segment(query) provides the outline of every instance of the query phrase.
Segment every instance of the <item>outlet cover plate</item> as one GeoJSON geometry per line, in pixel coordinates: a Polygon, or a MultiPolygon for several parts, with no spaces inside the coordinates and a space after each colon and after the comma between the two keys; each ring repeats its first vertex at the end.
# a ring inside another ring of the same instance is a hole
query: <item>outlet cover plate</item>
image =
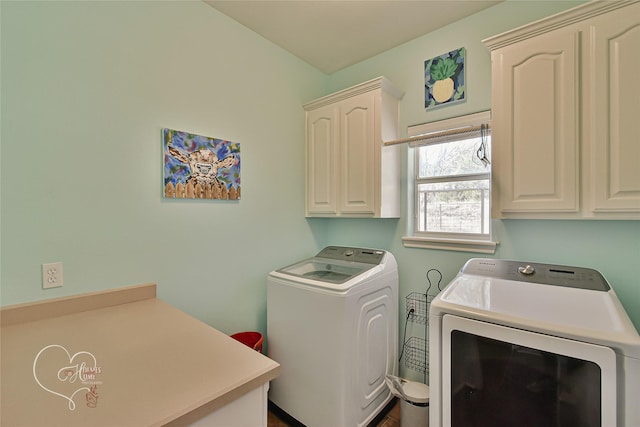
{"type": "Polygon", "coordinates": [[[55,263],[42,264],[42,283],[43,289],[58,287],[63,286],[63,265],[60,261],[55,263]]]}

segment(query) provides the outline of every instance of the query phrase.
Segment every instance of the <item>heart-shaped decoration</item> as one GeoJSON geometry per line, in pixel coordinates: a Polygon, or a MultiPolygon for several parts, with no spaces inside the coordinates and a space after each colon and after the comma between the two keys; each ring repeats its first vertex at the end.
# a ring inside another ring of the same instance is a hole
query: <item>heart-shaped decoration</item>
{"type": "Polygon", "coordinates": [[[46,391],[67,400],[69,409],[73,411],[76,407],[74,400],[75,396],[82,391],[90,392],[91,388],[85,385],[87,378],[95,378],[95,374],[100,372],[95,356],[91,353],[84,351],[78,352],[72,355],[64,346],[53,344],[45,347],[37,353],[33,363],[33,376],[38,385],[46,391]]]}

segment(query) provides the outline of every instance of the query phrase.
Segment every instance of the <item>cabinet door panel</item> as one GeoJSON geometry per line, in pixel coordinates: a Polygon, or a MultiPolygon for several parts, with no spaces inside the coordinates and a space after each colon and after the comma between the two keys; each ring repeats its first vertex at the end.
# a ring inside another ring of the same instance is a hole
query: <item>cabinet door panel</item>
{"type": "Polygon", "coordinates": [[[340,135],[341,149],[341,210],[345,213],[363,213],[373,215],[375,211],[374,200],[374,147],[375,139],[374,132],[375,128],[374,117],[374,94],[362,94],[347,100],[341,106],[341,131],[340,135]]]}
{"type": "Polygon", "coordinates": [[[594,54],[590,63],[592,81],[588,82],[595,92],[590,123],[594,128],[591,144],[592,162],[594,172],[590,178],[592,182],[594,211],[640,212],[640,122],[638,114],[640,110],[640,4],[636,4],[602,17],[591,25],[590,30],[594,48],[594,54]]]}
{"type": "Polygon", "coordinates": [[[494,102],[494,132],[495,172],[501,212],[577,212],[579,202],[577,177],[579,170],[577,119],[579,74],[579,33],[568,31],[551,37],[541,37],[528,40],[526,48],[516,45],[495,52],[493,60],[501,71],[494,74],[494,96],[500,102],[494,102]]]}
{"type": "Polygon", "coordinates": [[[337,156],[337,124],[336,109],[331,106],[308,112],[307,119],[307,198],[307,215],[315,213],[337,214],[336,179],[337,170],[336,166],[337,156]]]}

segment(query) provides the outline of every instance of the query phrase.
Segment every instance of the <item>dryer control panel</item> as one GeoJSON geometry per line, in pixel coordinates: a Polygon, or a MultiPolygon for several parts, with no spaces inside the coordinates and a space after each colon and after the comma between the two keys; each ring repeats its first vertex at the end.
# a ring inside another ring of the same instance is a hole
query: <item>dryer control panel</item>
{"type": "Polygon", "coordinates": [[[382,261],[386,252],[382,250],[361,248],[334,246],[328,246],[316,255],[319,258],[325,258],[371,264],[380,264],[382,261]]]}
{"type": "Polygon", "coordinates": [[[460,271],[460,274],[478,275],[501,279],[550,285],[569,287],[599,291],[608,291],[610,287],[606,280],[598,271],[587,268],[507,260],[475,258],[468,261],[460,271]]]}

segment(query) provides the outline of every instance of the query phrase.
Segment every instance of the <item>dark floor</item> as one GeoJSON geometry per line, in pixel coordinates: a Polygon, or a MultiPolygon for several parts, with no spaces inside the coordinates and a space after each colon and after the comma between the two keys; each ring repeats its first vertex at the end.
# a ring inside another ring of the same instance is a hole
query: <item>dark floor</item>
{"type": "MultiPolygon", "coordinates": [[[[368,427],[400,427],[400,401],[394,398],[381,413],[373,423],[368,427]]],[[[279,408],[275,407],[270,403],[269,405],[268,420],[268,427],[301,427],[301,424],[298,423],[290,418],[287,414],[282,412],[279,408]]]]}

